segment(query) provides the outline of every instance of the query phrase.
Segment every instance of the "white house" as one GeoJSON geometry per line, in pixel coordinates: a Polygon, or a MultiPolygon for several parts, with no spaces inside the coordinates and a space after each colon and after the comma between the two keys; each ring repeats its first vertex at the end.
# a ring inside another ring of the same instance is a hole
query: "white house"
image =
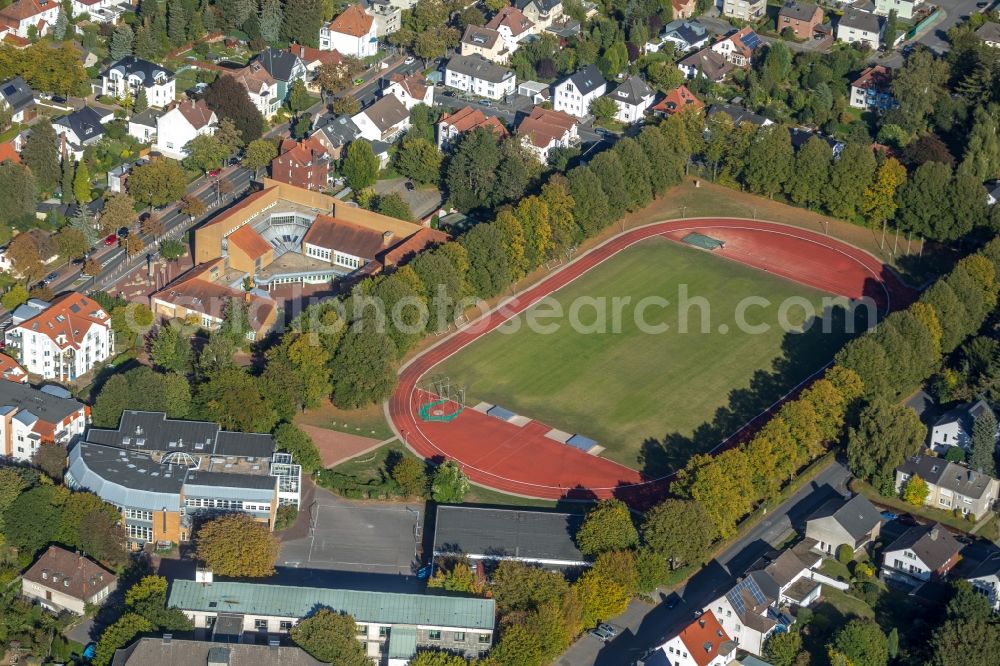
{"type": "Polygon", "coordinates": [[[0,107],[10,114],[10,122],[15,123],[21,123],[33,119],[36,115],[36,103],[34,97],[34,92],[22,77],[18,76],[0,84],[0,107]]]}
{"type": "Polygon", "coordinates": [[[282,99],[279,94],[279,87],[278,82],[259,61],[253,61],[248,66],[231,74],[247,91],[250,99],[263,116],[269,119],[277,112],[281,105],[282,99]]]}
{"type": "Polygon", "coordinates": [[[507,95],[514,93],[516,88],[516,77],[512,71],[499,66],[478,55],[463,56],[459,55],[451,58],[446,66],[445,75],[445,85],[483,97],[495,100],[501,99],[507,95]]]}
{"type": "Polygon", "coordinates": [[[128,122],[128,134],[142,143],[151,144],[154,142],[157,131],[157,125],[159,117],[163,114],[152,108],[147,108],[146,110],[136,113],[129,117],[128,122]]]}
{"type": "Polygon", "coordinates": [[[728,635],[711,610],[701,614],[682,629],[668,638],[664,643],[656,647],[644,657],[643,663],[656,664],[664,663],[673,666],[724,666],[734,661],[737,651],[737,644],[728,635]],[[666,661],[661,661],[664,656],[666,661]]]}
{"type": "Polygon", "coordinates": [[[174,72],[152,62],[131,56],[127,56],[113,64],[102,73],[102,94],[120,99],[130,96],[133,100],[138,97],[140,89],[144,89],[148,105],[160,108],[165,107],[174,101],[176,82],[174,72]]]}
{"type": "Polygon", "coordinates": [[[617,108],[616,119],[626,125],[643,120],[646,111],[652,104],[654,97],[654,91],[638,76],[632,76],[627,79],[608,95],[614,102],[617,108]]]}
{"type": "Polygon", "coordinates": [[[1000,48],[1000,23],[990,22],[986,22],[975,32],[976,36],[987,46],[991,48],[1000,48]]]}
{"type": "Polygon", "coordinates": [[[891,70],[881,65],[875,65],[865,69],[851,85],[850,102],[850,107],[866,110],[884,111],[893,108],[896,104],[891,89],[891,70]]]}
{"type": "Polygon", "coordinates": [[[45,303],[40,312],[20,321],[16,309],[12,325],[5,333],[6,346],[18,349],[18,360],[29,373],[60,381],[73,381],[92,370],[95,365],[111,358],[114,352],[114,336],[109,315],[95,301],[79,293],[72,292],[56,298],[51,304],[45,303]]]}
{"type": "Polygon", "coordinates": [[[1000,550],[993,549],[990,553],[967,577],[971,585],[988,599],[994,611],[1000,612],[1000,550]]]}
{"type": "Polygon", "coordinates": [[[75,399],[66,389],[57,385],[42,386],[39,390],[27,384],[13,381],[0,381],[0,454],[7,458],[22,462],[30,462],[38,449],[44,446],[67,446],[77,437],[83,434],[87,426],[87,408],[75,399]]]}
{"type": "Polygon", "coordinates": [[[86,106],[53,121],[53,127],[60,140],[60,153],[72,155],[77,161],[83,158],[84,149],[100,140],[105,134],[104,125],[112,120],[114,116],[113,111],[86,106]]]}
{"type": "Polygon", "coordinates": [[[814,542],[814,548],[824,554],[833,556],[841,545],[849,545],[853,552],[874,541],[878,537],[881,527],[881,517],[879,512],[868,499],[859,494],[849,499],[834,498],[821,505],[806,521],[806,538],[814,542]]]}
{"type": "Polygon", "coordinates": [[[501,37],[508,52],[512,53],[516,51],[521,41],[535,33],[535,24],[531,21],[518,9],[512,6],[507,6],[502,9],[486,24],[486,28],[497,31],[501,37]]]}
{"type": "Polygon", "coordinates": [[[836,28],[836,36],[837,40],[848,43],[857,43],[862,46],[874,49],[878,49],[881,39],[882,23],[876,15],[853,7],[847,7],[836,28]]]}
{"type": "Polygon", "coordinates": [[[704,607],[704,613],[712,612],[725,632],[735,641],[740,648],[755,654],[762,654],[763,647],[768,637],[783,627],[787,628],[793,624],[794,620],[779,609],[780,590],[778,585],[765,571],[754,571],[737,580],[736,584],[721,596],[704,607]]]}
{"type": "Polygon", "coordinates": [[[486,116],[480,109],[467,106],[451,114],[445,113],[439,120],[437,126],[437,145],[440,150],[447,150],[451,143],[463,134],[482,127],[488,128],[495,132],[498,137],[505,137],[509,134],[502,122],[495,116],[486,116]]]}
{"type": "Polygon", "coordinates": [[[748,26],[714,42],[710,48],[715,52],[724,56],[727,61],[736,66],[747,69],[750,65],[753,53],[762,43],[760,37],[748,26]]]}
{"type": "Polygon", "coordinates": [[[375,23],[376,37],[384,37],[392,34],[396,32],[401,28],[402,10],[393,4],[388,0],[371,0],[368,6],[368,10],[373,17],[375,23]]]}
{"type": "Polygon", "coordinates": [[[607,87],[607,83],[596,66],[591,64],[582,68],[553,87],[553,108],[557,111],[564,111],[579,118],[586,116],[589,112],[590,105],[593,100],[605,94],[607,87]]]}
{"type": "Polygon", "coordinates": [[[530,20],[536,25],[538,30],[544,30],[564,16],[564,9],[562,0],[515,0],[514,5],[530,20]]]}
{"type": "Polygon", "coordinates": [[[480,26],[468,25],[461,39],[460,54],[466,56],[477,54],[495,63],[502,64],[506,62],[511,54],[499,32],[492,29],[480,26]]]}
{"type": "Polygon", "coordinates": [[[971,443],[972,430],[976,420],[993,411],[985,401],[980,399],[976,402],[963,404],[956,407],[943,414],[933,425],[931,431],[931,448],[941,453],[946,453],[949,447],[956,446],[967,450],[971,443]]]}
{"type": "Polygon", "coordinates": [[[962,545],[951,534],[936,523],[911,527],[884,550],[881,574],[885,578],[911,585],[915,585],[935,579],[939,579],[948,573],[959,560],[962,545]]]}
{"type": "Polygon", "coordinates": [[[723,0],[722,7],[722,15],[734,18],[747,22],[753,22],[762,17],[765,13],[767,4],[766,0],[723,0]]]}
{"type": "Polygon", "coordinates": [[[108,13],[105,11],[120,4],[122,0],[71,0],[71,7],[74,17],[84,14],[89,14],[92,20],[96,22],[103,22],[103,17],[108,13]]]}
{"type": "Polygon", "coordinates": [[[912,19],[918,7],[922,4],[923,0],[875,0],[875,6],[874,13],[881,16],[888,16],[891,10],[895,10],[899,19],[903,19],[908,21],[912,19]]]}
{"type": "Polygon", "coordinates": [[[571,147],[579,144],[580,140],[578,129],[579,125],[578,119],[562,111],[549,110],[539,106],[535,106],[529,116],[523,119],[517,129],[517,133],[521,140],[522,145],[542,164],[547,164],[552,150],[562,147],[571,147]]]}
{"type": "Polygon", "coordinates": [[[117,578],[83,555],[51,545],[22,577],[22,596],[56,613],[66,611],[83,616],[87,604],[98,605],[104,602],[117,587],[117,578]]]}
{"type": "Polygon", "coordinates": [[[418,71],[408,76],[396,73],[391,76],[389,85],[383,90],[383,96],[393,95],[401,101],[407,110],[411,110],[415,105],[422,104],[429,106],[433,106],[434,86],[425,79],[418,71]]]}
{"type": "Polygon", "coordinates": [[[705,26],[696,21],[676,20],[666,25],[662,34],[662,41],[673,45],[676,51],[682,52],[701,48],[707,44],[710,34],[705,26]]]}
{"type": "Polygon", "coordinates": [[[319,48],[326,51],[335,50],[343,55],[364,58],[376,55],[378,48],[377,26],[373,16],[367,13],[359,3],[349,6],[329,24],[322,26],[320,31],[319,48]]]}
{"type": "Polygon", "coordinates": [[[57,20],[61,7],[59,0],[18,0],[0,10],[0,33],[6,32],[22,39],[28,39],[32,27],[36,29],[38,37],[49,33],[57,20]]]}
{"type": "Polygon", "coordinates": [[[215,112],[208,108],[204,100],[193,101],[189,100],[175,106],[157,119],[155,150],[170,158],[180,160],[186,158],[188,154],[187,146],[191,140],[200,135],[214,135],[218,122],[215,112]]]}
{"type": "Polygon", "coordinates": [[[383,97],[366,109],[352,117],[352,120],[361,132],[361,137],[372,142],[390,142],[407,130],[410,126],[409,112],[403,103],[394,95],[389,94],[383,97]]]}

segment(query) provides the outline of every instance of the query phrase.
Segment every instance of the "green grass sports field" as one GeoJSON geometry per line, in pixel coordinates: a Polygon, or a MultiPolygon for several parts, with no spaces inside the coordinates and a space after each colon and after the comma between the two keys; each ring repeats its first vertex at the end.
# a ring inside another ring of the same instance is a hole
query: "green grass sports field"
{"type": "MultiPolygon", "coordinates": [[[[784,319],[799,328],[807,313],[801,302],[808,302],[820,313],[828,295],[757,270],[666,240],[646,240],[616,255],[551,296],[566,313],[579,298],[605,298],[607,333],[582,333],[573,329],[567,317],[537,320],[543,324],[559,323],[557,332],[543,335],[526,327],[523,313],[517,333],[490,332],[434,369],[433,373],[467,389],[466,403],[471,406],[485,400],[567,432],[584,434],[606,448],[603,455],[633,468],[642,468],[643,441],[686,440],[691,447],[705,449],[718,442],[718,433],[730,433],[829,361],[846,339],[842,322],[825,334],[818,323],[804,333],[786,333],[779,325],[779,304],[793,297],[801,303],[789,308],[784,319]],[[690,298],[703,297],[710,305],[709,332],[701,332],[701,309],[689,308],[689,332],[679,333],[679,287],[685,283],[690,298]],[[753,325],[770,324],[770,332],[753,334],[737,330],[737,306],[747,297],[763,297],[772,303],[769,307],[750,306],[743,319],[753,325]],[[635,319],[635,304],[650,295],[665,298],[671,305],[648,307],[643,318],[649,326],[668,325],[664,333],[643,333],[635,319]],[[631,297],[631,303],[620,307],[620,327],[613,333],[613,297],[631,297]],[[698,434],[713,433],[699,442],[698,434]]],[[[595,324],[595,308],[584,301],[577,318],[582,324],[595,324]]]]}

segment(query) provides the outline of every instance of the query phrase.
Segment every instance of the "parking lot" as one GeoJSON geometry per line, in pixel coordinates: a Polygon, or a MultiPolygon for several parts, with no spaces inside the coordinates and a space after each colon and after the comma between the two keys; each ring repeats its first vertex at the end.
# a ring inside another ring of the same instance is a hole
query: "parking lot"
{"type": "Polygon", "coordinates": [[[278,566],[404,575],[410,575],[418,568],[423,506],[418,504],[354,502],[337,497],[317,487],[313,502],[307,509],[311,518],[307,535],[283,541],[278,566]]]}

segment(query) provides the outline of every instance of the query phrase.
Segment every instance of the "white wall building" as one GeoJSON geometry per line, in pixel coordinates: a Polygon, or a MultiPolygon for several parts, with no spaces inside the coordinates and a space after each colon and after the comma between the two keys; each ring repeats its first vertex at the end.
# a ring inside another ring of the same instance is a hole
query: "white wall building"
{"type": "Polygon", "coordinates": [[[140,89],[144,89],[148,105],[162,109],[174,101],[176,80],[173,72],[157,64],[132,56],[128,56],[114,63],[102,73],[102,94],[120,99],[130,96],[133,100],[137,99],[140,89]]]}
{"type": "Polygon", "coordinates": [[[680,631],[673,635],[644,658],[645,663],[661,663],[657,654],[661,652],[671,666],[724,666],[732,662],[736,656],[736,644],[728,635],[711,610],[703,613],[680,631]]]}
{"type": "Polygon", "coordinates": [[[837,25],[836,34],[837,40],[847,43],[856,43],[872,49],[877,49],[881,41],[882,23],[878,17],[871,13],[848,6],[837,25]]]}
{"type": "Polygon", "coordinates": [[[18,360],[29,373],[60,381],[74,381],[94,368],[96,364],[111,358],[114,352],[114,336],[109,315],[94,301],[88,297],[74,292],[59,297],[38,312],[29,308],[26,312],[33,315],[21,321],[15,309],[12,325],[5,333],[6,345],[18,349],[18,360]]]}
{"type": "Polygon", "coordinates": [[[499,100],[516,91],[516,77],[512,71],[499,66],[477,55],[459,56],[452,57],[448,62],[445,72],[445,85],[483,97],[495,100],[499,100]]]}
{"type": "Polygon", "coordinates": [[[579,118],[588,115],[591,102],[606,93],[607,83],[596,66],[592,64],[584,67],[557,84],[553,88],[553,108],[557,111],[563,111],[579,118]]]}
{"type": "Polygon", "coordinates": [[[383,97],[366,109],[351,118],[360,131],[362,137],[371,142],[380,141],[390,143],[410,127],[410,121],[409,112],[403,103],[394,95],[389,94],[383,97]]]}
{"type": "Polygon", "coordinates": [[[0,387],[0,453],[5,457],[22,462],[29,462],[41,446],[66,446],[85,431],[87,424],[87,411],[84,405],[73,398],[67,390],[59,386],[51,385],[36,389],[25,383],[2,381],[0,387]]]}
{"type": "Polygon", "coordinates": [[[7,32],[23,39],[27,39],[33,26],[37,31],[38,37],[49,33],[57,20],[61,6],[57,0],[17,0],[17,1],[0,10],[0,34],[7,32]]]}
{"type": "Polygon", "coordinates": [[[408,111],[418,104],[433,106],[434,87],[419,71],[408,76],[397,73],[391,76],[389,85],[383,90],[383,96],[393,95],[400,100],[408,111]]]}
{"type": "Polygon", "coordinates": [[[654,97],[654,92],[639,76],[631,76],[608,95],[617,106],[616,119],[625,124],[629,124],[641,121],[644,117],[646,111],[652,104],[654,97]]]}
{"type": "Polygon", "coordinates": [[[191,140],[200,135],[210,135],[215,133],[218,122],[215,112],[208,108],[204,100],[191,101],[189,100],[174,107],[157,119],[155,150],[172,159],[182,160],[188,156],[187,146],[191,140]]]}
{"type": "Polygon", "coordinates": [[[370,57],[376,55],[378,48],[377,26],[373,16],[367,13],[359,3],[348,7],[330,23],[321,27],[318,47],[322,50],[336,50],[342,54],[362,58],[370,57]]]}

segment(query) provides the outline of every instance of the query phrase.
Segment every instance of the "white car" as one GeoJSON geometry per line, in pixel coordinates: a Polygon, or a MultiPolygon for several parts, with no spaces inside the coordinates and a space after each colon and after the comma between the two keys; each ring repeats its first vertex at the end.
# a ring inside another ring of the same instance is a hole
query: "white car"
{"type": "Polygon", "coordinates": [[[405,58],[404,63],[404,64],[408,65],[413,63],[415,60],[414,56],[409,56],[405,58]]]}

